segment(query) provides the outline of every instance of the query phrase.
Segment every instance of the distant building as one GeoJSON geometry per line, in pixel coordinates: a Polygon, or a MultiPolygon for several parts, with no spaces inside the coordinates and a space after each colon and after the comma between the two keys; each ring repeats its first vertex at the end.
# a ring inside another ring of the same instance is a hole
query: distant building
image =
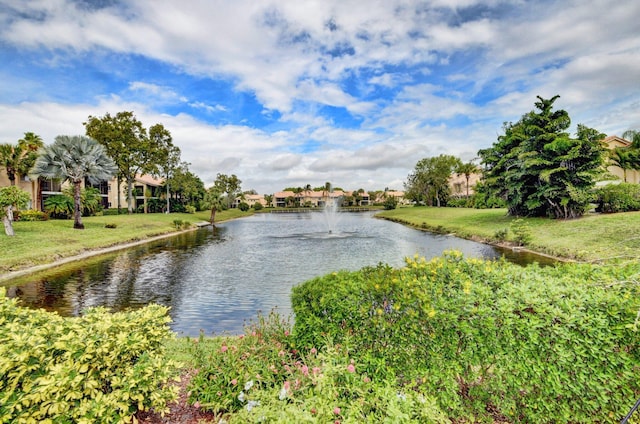
{"type": "MultiPolygon", "coordinates": [[[[631,146],[632,142],[617,136],[613,135],[605,138],[603,141],[609,149],[613,150],[614,148],[621,147],[627,147],[631,146]]],[[[623,169],[615,165],[607,165],[607,171],[613,175],[619,178],[620,181],[624,181],[625,177],[625,173],[623,169]]],[[[640,183],[640,172],[637,170],[626,170],[626,181],[629,183],[640,183]]]]}

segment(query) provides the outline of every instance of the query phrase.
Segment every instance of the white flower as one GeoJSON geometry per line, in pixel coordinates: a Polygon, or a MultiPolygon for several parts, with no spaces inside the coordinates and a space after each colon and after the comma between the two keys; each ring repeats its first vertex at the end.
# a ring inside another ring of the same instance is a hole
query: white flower
{"type": "Polygon", "coordinates": [[[397,398],[402,401],[406,401],[406,399],[407,399],[405,394],[399,392],[398,394],[397,392],[397,398]]]}
{"type": "Polygon", "coordinates": [[[250,411],[255,407],[260,405],[260,403],[261,402],[257,401],[250,400],[245,407],[247,411],[250,411]]]}
{"type": "Polygon", "coordinates": [[[240,402],[244,402],[245,400],[245,396],[244,391],[241,391],[239,395],[238,394],[238,399],[240,402]]]}
{"type": "Polygon", "coordinates": [[[245,382],[244,390],[247,391],[251,389],[253,387],[254,383],[252,380],[245,382]]]}
{"type": "Polygon", "coordinates": [[[280,392],[279,395],[279,400],[283,400],[286,399],[287,395],[287,390],[283,387],[280,392]]]}

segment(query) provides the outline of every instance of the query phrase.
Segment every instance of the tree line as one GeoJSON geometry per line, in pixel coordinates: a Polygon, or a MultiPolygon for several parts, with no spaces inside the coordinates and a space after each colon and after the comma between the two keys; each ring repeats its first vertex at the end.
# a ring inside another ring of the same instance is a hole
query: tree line
{"type": "MultiPolygon", "coordinates": [[[[87,135],[72,136],[58,135],[53,144],[45,146],[41,137],[30,131],[16,144],[7,143],[0,144],[0,167],[6,171],[11,186],[0,189],[0,205],[6,234],[12,235],[13,207],[24,208],[30,200],[30,195],[16,186],[16,177],[23,176],[70,183],[72,203],[73,214],[74,228],[80,229],[84,228],[81,217],[83,208],[96,199],[91,188],[82,188],[85,180],[92,184],[116,178],[118,188],[117,197],[117,211],[121,210],[120,186],[123,181],[126,185],[127,213],[134,213],[134,200],[133,189],[137,176],[147,174],[164,180],[166,204],[160,208],[167,213],[171,211],[184,212],[189,206],[192,210],[207,208],[212,209],[212,221],[216,210],[229,208],[241,189],[241,181],[234,175],[218,174],[213,186],[207,191],[202,181],[188,169],[189,163],[182,161],[180,149],[174,144],[170,131],[158,122],[147,129],[132,111],[123,111],[113,115],[91,116],[83,123],[87,135]]],[[[64,194],[54,197],[68,197],[64,194]]]]}
{"type": "Polygon", "coordinates": [[[479,166],[472,162],[463,164],[458,158],[448,155],[426,158],[419,161],[405,183],[406,197],[418,203],[441,206],[449,200],[450,194],[449,180],[453,173],[464,175],[467,181],[467,198],[470,175],[481,172],[482,178],[475,188],[477,206],[505,206],[511,216],[547,217],[567,219],[580,217],[587,211],[594,200],[594,189],[596,182],[607,178],[606,164],[618,165],[625,172],[630,169],[640,169],[640,132],[634,130],[626,131],[622,137],[631,139],[631,146],[609,150],[603,141],[607,135],[579,123],[575,137],[566,132],[572,122],[566,110],[554,110],[553,104],[560,97],[556,95],[549,100],[538,96],[533,110],[523,115],[519,121],[504,123],[503,132],[492,146],[478,152],[479,166]]]}

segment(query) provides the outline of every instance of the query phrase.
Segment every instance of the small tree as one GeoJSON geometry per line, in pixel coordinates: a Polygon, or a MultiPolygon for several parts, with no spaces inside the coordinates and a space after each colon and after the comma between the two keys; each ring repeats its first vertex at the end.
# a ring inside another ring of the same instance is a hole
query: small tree
{"type": "Polygon", "coordinates": [[[12,225],[13,219],[13,207],[21,208],[26,206],[30,199],[30,195],[16,186],[11,186],[0,188],[0,206],[2,209],[2,219],[6,235],[11,236],[15,235],[12,225]]]}
{"type": "Polygon", "coordinates": [[[203,200],[203,206],[206,208],[211,210],[210,223],[213,224],[215,219],[216,212],[224,207],[225,203],[224,199],[220,193],[215,186],[213,186],[207,190],[203,200]]]}

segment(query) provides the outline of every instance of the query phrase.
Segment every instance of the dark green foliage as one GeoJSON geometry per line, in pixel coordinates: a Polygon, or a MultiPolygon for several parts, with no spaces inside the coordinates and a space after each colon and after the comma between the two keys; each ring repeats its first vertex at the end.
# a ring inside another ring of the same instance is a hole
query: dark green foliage
{"type": "Polygon", "coordinates": [[[578,125],[577,138],[572,138],[564,131],[569,128],[570,120],[568,113],[563,110],[553,111],[553,104],[559,96],[548,99],[538,97],[539,101],[535,103],[536,109],[523,116],[518,122],[505,124],[504,133],[492,147],[478,152],[485,167],[485,179],[486,189],[494,195],[501,197],[506,201],[510,214],[514,216],[547,216],[566,219],[579,217],[586,211],[591,200],[591,190],[594,186],[596,177],[602,172],[606,148],[601,142],[605,135],[582,125],[578,125]]]}
{"type": "Polygon", "coordinates": [[[390,196],[386,198],[383,203],[383,206],[385,210],[391,210],[396,209],[398,203],[397,199],[391,196],[390,196]]]}
{"type": "Polygon", "coordinates": [[[459,158],[449,155],[438,155],[440,156],[421,159],[416,165],[414,171],[409,175],[405,184],[406,193],[405,197],[419,203],[425,203],[428,205],[434,205],[439,207],[445,204],[450,194],[449,180],[452,174],[463,165],[459,158]]]}
{"type": "Polygon", "coordinates": [[[264,206],[261,203],[257,202],[253,205],[253,207],[255,211],[259,211],[263,209],[264,206]]]}
{"type": "Polygon", "coordinates": [[[636,211],[640,211],[640,185],[627,183],[611,184],[599,188],[595,191],[597,199],[597,206],[596,210],[599,212],[610,213],[636,211]]]}
{"type": "Polygon", "coordinates": [[[238,209],[239,209],[244,212],[247,212],[250,208],[250,206],[245,202],[240,202],[238,205],[238,209]]]}
{"type": "Polygon", "coordinates": [[[58,195],[54,195],[47,198],[44,202],[44,208],[51,218],[58,219],[69,219],[73,215],[74,205],[73,198],[63,194],[58,195]]]}
{"type": "Polygon", "coordinates": [[[553,422],[609,422],[621,419],[640,395],[637,364],[640,360],[640,335],[635,326],[640,303],[640,287],[634,283],[640,274],[640,264],[623,267],[604,267],[570,264],[544,268],[533,266],[523,268],[513,264],[462,258],[459,253],[451,252],[441,258],[408,260],[405,268],[398,270],[383,266],[365,268],[358,272],[340,272],[309,281],[293,288],[292,302],[295,315],[294,336],[298,348],[320,344],[328,337],[338,343],[347,343],[354,358],[369,364],[371,374],[388,365],[405,384],[419,385],[426,393],[434,394],[451,419],[473,422],[490,421],[497,416],[508,422],[544,423],[553,422]]]}

